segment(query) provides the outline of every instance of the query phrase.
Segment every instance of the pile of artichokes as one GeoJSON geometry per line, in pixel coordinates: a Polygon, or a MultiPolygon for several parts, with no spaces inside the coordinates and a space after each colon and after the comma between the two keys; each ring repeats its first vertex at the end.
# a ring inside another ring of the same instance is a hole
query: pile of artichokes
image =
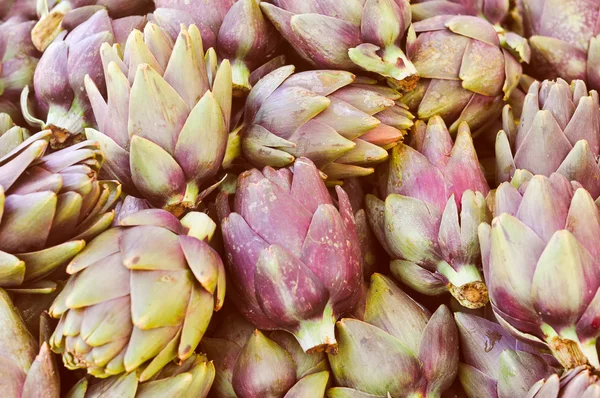
{"type": "Polygon", "coordinates": [[[10,398],[208,398],[600,398],[600,95],[600,0],[0,0],[0,396],[10,398]]]}

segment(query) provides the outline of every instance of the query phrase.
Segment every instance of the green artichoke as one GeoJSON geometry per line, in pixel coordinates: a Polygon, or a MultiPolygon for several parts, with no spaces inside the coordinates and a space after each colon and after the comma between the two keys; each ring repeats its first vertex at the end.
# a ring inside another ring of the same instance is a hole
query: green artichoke
{"type": "Polygon", "coordinates": [[[485,277],[489,284],[489,296],[497,320],[516,337],[549,348],[563,367],[569,369],[588,364],[596,368],[600,366],[596,344],[600,330],[598,326],[598,306],[600,302],[600,246],[600,211],[590,194],[578,184],[569,182],[562,174],[555,173],[550,176],[518,174],[521,180],[513,179],[512,183],[502,183],[490,200],[495,218],[490,225],[483,223],[479,226],[479,233],[485,277]]]}
{"type": "Polygon", "coordinates": [[[216,330],[209,336],[202,340],[201,347],[214,362],[217,372],[211,395],[216,398],[287,397],[285,398],[323,397],[329,380],[329,375],[326,355],[322,353],[306,354],[291,334],[279,331],[264,333],[256,329],[240,315],[236,313],[229,313],[220,323],[216,330]]]}
{"type": "Polygon", "coordinates": [[[418,120],[413,131],[414,148],[404,144],[397,145],[392,152],[387,179],[383,185],[384,201],[370,194],[366,199],[367,214],[373,230],[379,241],[392,257],[391,269],[394,276],[413,289],[423,294],[438,295],[448,291],[464,306],[471,308],[482,308],[488,301],[487,290],[480,271],[481,264],[477,230],[478,224],[490,220],[485,197],[490,191],[478,161],[469,129],[466,123],[462,123],[454,143],[441,117],[430,118],[428,125],[418,120]]]}
{"type": "Polygon", "coordinates": [[[23,322],[17,310],[13,305],[7,293],[0,288],[0,339],[0,390],[5,397],[16,398],[28,398],[33,397],[60,398],[60,383],[57,366],[47,343],[43,342],[39,349],[37,342],[29,332],[23,322]]]}
{"type": "MultiPolygon", "coordinates": [[[[121,186],[115,181],[99,181],[96,177],[104,159],[97,142],[85,141],[54,153],[46,154],[51,133],[47,129],[29,138],[0,159],[0,206],[2,217],[0,221],[0,286],[7,288],[35,289],[36,286],[21,286],[38,280],[48,275],[70,260],[83,249],[85,243],[109,227],[115,215],[111,210],[120,195],[121,186]]],[[[43,290],[49,285],[36,285],[43,290]]]]}
{"type": "Polygon", "coordinates": [[[179,365],[171,363],[167,365],[148,381],[140,383],[135,372],[107,378],[99,381],[85,378],[80,380],[67,394],[65,398],[101,398],[106,397],[135,398],[181,397],[206,398],[215,377],[215,366],[203,355],[194,354],[179,365]]]}
{"type": "Polygon", "coordinates": [[[418,119],[427,120],[436,115],[441,116],[449,126],[450,131],[454,134],[462,122],[467,122],[475,135],[500,116],[504,104],[518,84],[522,74],[522,68],[519,61],[528,61],[528,46],[520,42],[512,46],[504,35],[500,35],[492,24],[481,18],[463,15],[441,15],[413,23],[417,38],[407,44],[407,53],[421,77],[416,89],[406,94],[402,100],[411,110],[417,112],[418,119]]]}
{"type": "Polygon", "coordinates": [[[50,346],[56,353],[62,353],[65,366],[70,369],[85,368],[89,374],[102,378],[140,369],[139,381],[147,381],[174,359],[183,362],[192,355],[210,321],[213,311],[222,307],[225,291],[225,275],[220,257],[204,240],[210,239],[217,226],[205,213],[190,212],[180,221],[165,210],[150,209],[137,212],[121,219],[118,227],[110,229],[97,237],[68,264],[67,271],[72,275],[50,309],[50,315],[61,319],[50,340],[50,346]]]}
{"type": "Polygon", "coordinates": [[[367,295],[365,312],[363,321],[348,318],[340,320],[336,326],[339,345],[338,354],[328,356],[336,387],[328,390],[328,398],[354,397],[376,398],[393,397],[440,397],[442,393],[452,385],[458,369],[459,340],[458,332],[450,311],[444,306],[440,306],[433,315],[401,290],[389,279],[379,274],[374,274],[367,295]]]}
{"type": "Polygon", "coordinates": [[[128,194],[145,198],[155,207],[167,209],[177,215],[196,207],[201,199],[215,187],[210,185],[220,168],[225,154],[228,137],[232,99],[231,69],[228,60],[223,61],[215,72],[214,51],[208,50],[206,63],[199,29],[194,25],[182,29],[174,44],[166,31],[150,22],[142,32],[135,29],[128,38],[124,52],[127,56],[122,59],[117,47],[105,44],[100,48],[107,84],[107,100],[90,77],[86,77],[85,84],[100,130],[86,129],[87,136],[100,142],[107,159],[102,173],[121,182],[128,194]]]}
{"type": "Polygon", "coordinates": [[[596,199],[600,194],[600,167],[597,160],[600,153],[600,105],[597,91],[588,92],[585,82],[579,80],[572,82],[570,86],[562,78],[555,81],[534,82],[526,95],[519,123],[515,122],[510,105],[505,108],[503,114],[503,130],[498,133],[495,146],[496,154],[496,178],[498,183],[509,181],[518,170],[548,176],[555,172],[562,174],[569,180],[579,182],[596,199]]]}
{"type": "Polygon", "coordinates": [[[277,69],[260,80],[251,91],[246,103],[245,118],[246,126],[242,138],[242,148],[245,156],[255,167],[284,167],[292,164],[297,157],[308,157],[333,181],[345,178],[363,176],[373,173],[373,166],[388,159],[387,150],[401,141],[407,129],[411,127],[413,117],[405,106],[398,104],[401,94],[395,90],[378,85],[367,79],[357,79],[351,72],[328,70],[317,70],[294,73],[294,66],[289,65],[277,69]]]}

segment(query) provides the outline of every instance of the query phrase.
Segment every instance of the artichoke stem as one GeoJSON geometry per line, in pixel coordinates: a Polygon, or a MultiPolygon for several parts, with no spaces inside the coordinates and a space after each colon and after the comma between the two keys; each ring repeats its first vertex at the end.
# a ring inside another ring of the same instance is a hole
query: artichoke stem
{"type": "Polygon", "coordinates": [[[84,139],[83,131],[87,124],[85,121],[85,110],[77,96],[68,110],[62,106],[51,105],[48,113],[45,128],[52,130],[51,146],[55,149],[63,148],[72,144],[72,141],[78,142],[84,139]]]}
{"type": "Polygon", "coordinates": [[[245,97],[249,92],[251,88],[251,85],[249,81],[250,77],[250,71],[244,62],[240,61],[236,61],[231,66],[233,89],[233,95],[236,97],[245,97]]]}
{"type": "Polygon", "coordinates": [[[446,262],[444,261],[438,263],[438,272],[444,276],[448,281],[447,287],[449,291],[457,300],[461,305],[467,308],[474,309],[483,307],[488,303],[489,299],[487,288],[482,278],[478,268],[473,264],[462,265],[456,270],[446,262]]]}
{"type": "Polygon", "coordinates": [[[335,329],[336,317],[330,304],[328,304],[324,310],[322,317],[301,321],[294,335],[302,348],[306,353],[325,352],[333,354],[337,354],[338,345],[335,336],[335,329]]]}
{"type": "Polygon", "coordinates": [[[586,365],[589,364],[588,360],[580,348],[577,342],[569,339],[564,339],[558,336],[554,336],[548,341],[550,349],[555,357],[565,369],[572,369],[582,365],[586,365]]]}

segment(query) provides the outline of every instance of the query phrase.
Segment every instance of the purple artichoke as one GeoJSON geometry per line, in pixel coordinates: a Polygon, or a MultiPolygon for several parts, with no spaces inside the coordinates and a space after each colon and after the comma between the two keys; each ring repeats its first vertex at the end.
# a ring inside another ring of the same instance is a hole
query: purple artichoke
{"type": "Polygon", "coordinates": [[[415,90],[408,93],[402,100],[412,111],[416,111],[420,119],[427,120],[436,115],[441,116],[450,126],[450,131],[455,134],[461,122],[467,122],[474,133],[477,133],[500,115],[505,102],[517,86],[522,74],[522,68],[518,60],[528,61],[528,44],[519,42],[514,45],[505,34],[499,34],[493,25],[481,18],[470,16],[441,15],[414,23],[413,27],[417,35],[407,45],[408,54],[421,78],[415,90]]]}
{"type": "Polygon", "coordinates": [[[585,81],[591,89],[600,90],[600,47],[599,28],[600,4],[595,0],[520,0],[525,35],[529,40],[532,55],[531,72],[534,76],[540,79],[555,79],[559,76],[569,82],[576,79],[585,81]]]}
{"type": "Polygon", "coordinates": [[[306,0],[302,1],[284,0],[275,0],[270,4],[265,2],[261,3],[263,11],[283,36],[303,58],[317,68],[373,72],[387,78],[392,87],[410,90],[414,87],[419,78],[417,71],[403,51],[405,40],[410,40],[414,33],[411,29],[411,13],[409,0],[349,0],[341,2],[337,0],[306,0]]]}
{"type": "Polygon", "coordinates": [[[598,309],[600,305],[600,247],[600,211],[589,193],[576,183],[571,183],[560,174],[554,173],[550,177],[518,175],[523,179],[501,184],[491,201],[495,218],[490,225],[484,223],[478,228],[485,276],[493,309],[499,322],[518,338],[549,348],[563,367],[570,369],[583,365],[600,366],[596,344],[597,338],[600,334],[598,309]]]}
{"type": "MultiPolygon", "coordinates": [[[[45,51],[52,42],[65,31],[70,31],[97,12],[102,10],[106,10],[112,18],[121,18],[136,14],[141,15],[147,12],[152,5],[152,0],[42,0],[38,2],[38,11],[39,19],[32,31],[32,39],[35,46],[39,51],[45,51]]],[[[136,24],[141,17],[134,18],[123,18],[119,24],[123,25],[136,24]]]]}
{"type": "Polygon", "coordinates": [[[0,264],[0,286],[13,289],[38,289],[45,292],[48,284],[20,286],[37,281],[48,275],[67,262],[83,249],[86,243],[109,227],[114,217],[112,208],[121,193],[121,186],[113,181],[99,181],[96,177],[104,159],[97,142],[86,141],[53,153],[46,153],[50,131],[43,131],[27,139],[0,159],[0,264]]]}
{"type": "Polygon", "coordinates": [[[214,178],[219,171],[226,151],[232,103],[231,69],[228,60],[223,61],[217,68],[214,51],[208,50],[206,62],[199,30],[195,25],[183,27],[176,41],[172,42],[167,32],[153,23],[148,23],[142,32],[135,29],[128,38],[122,59],[117,47],[104,44],[100,51],[108,93],[104,97],[91,77],[86,77],[85,84],[100,130],[86,129],[87,136],[100,142],[106,155],[105,175],[122,182],[126,193],[147,199],[154,207],[164,208],[177,216],[197,207],[202,198],[214,188],[214,178]]]}
{"type": "Polygon", "coordinates": [[[34,21],[23,21],[18,17],[14,17],[6,21],[0,23],[0,102],[18,102],[19,96],[25,86],[31,87],[33,83],[34,72],[39,60],[40,55],[33,45],[31,38],[31,30],[34,24],[34,21]]]}
{"type": "Polygon", "coordinates": [[[215,398],[285,397],[289,398],[316,397],[323,397],[329,378],[327,358],[324,353],[305,353],[295,339],[289,333],[278,331],[268,333],[257,330],[240,315],[232,312],[222,319],[216,330],[209,336],[202,340],[201,347],[214,362],[217,371],[211,394],[215,398]]]}
{"type": "Polygon", "coordinates": [[[283,167],[292,164],[296,157],[307,157],[325,173],[330,181],[368,175],[374,172],[373,166],[388,159],[387,150],[401,141],[407,129],[411,127],[413,117],[404,105],[399,105],[400,93],[386,86],[377,85],[373,80],[356,78],[351,72],[331,70],[316,70],[294,73],[294,65],[280,67],[260,80],[249,95],[246,103],[245,118],[246,126],[242,136],[242,147],[245,157],[256,167],[283,167]]]}
{"type": "Polygon", "coordinates": [[[187,1],[173,0],[155,0],[156,8],[153,14],[155,22],[168,31],[174,40],[178,35],[180,24],[190,25],[195,24],[200,29],[204,49],[215,48],[220,59],[227,59],[231,62],[234,96],[245,96],[252,87],[251,73],[278,54],[280,38],[273,26],[262,14],[260,6],[261,0],[191,0],[187,1]]]}
{"type": "Polygon", "coordinates": [[[503,112],[503,130],[498,133],[496,140],[496,171],[498,183],[509,181],[518,170],[548,176],[555,172],[562,174],[569,180],[578,181],[596,199],[600,194],[600,167],[597,160],[600,153],[600,105],[597,91],[588,92],[585,83],[579,80],[573,82],[570,87],[562,78],[555,81],[536,82],[532,84],[526,97],[519,123],[515,122],[511,109],[508,105],[503,112]]]}
{"type": "Polygon", "coordinates": [[[367,398],[394,397],[439,397],[452,385],[458,370],[459,341],[458,332],[450,311],[445,306],[441,306],[432,314],[400,289],[389,279],[379,274],[374,274],[367,295],[364,320],[341,319],[336,326],[339,345],[337,354],[328,356],[336,387],[329,390],[327,397],[363,397],[367,398]]]}
{"type": "MultiPolygon", "coordinates": [[[[26,86],[21,97],[22,110],[26,119],[31,125],[52,130],[53,134],[51,145],[56,148],[68,145],[71,141],[82,140],[84,128],[95,126],[95,120],[84,86],[85,75],[89,75],[96,84],[104,90],[105,83],[100,53],[100,47],[104,42],[113,43],[116,36],[116,22],[110,19],[106,10],[101,10],[71,31],[63,40],[56,39],[46,50],[42,56],[35,72],[33,85],[35,93],[36,112],[43,120],[31,114],[27,99],[30,90],[26,86]]],[[[125,26],[118,26],[119,30],[129,31],[137,26],[136,24],[125,26]]],[[[144,24],[144,18],[140,16],[139,23],[144,24]]]]}
{"type": "Polygon", "coordinates": [[[266,166],[262,172],[255,169],[241,174],[238,180],[234,210],[231,214],[225,193],[220,194],[218,204],[228,262],[231,296],[239,309],[257,328],[268,330],[285,330],[293,334],[305,352],[324,351],[335,352],[337,345],[333,326],[340,315],[352,311],[361,292],[362,276],[362,259],[352,210],[346,192],[336,186],[340,210],[336,209],[318,170],[309,159],[300,158],[295,161],[293,168],[276,170],[266,166]]]}
{"type": "Polygon", "coordinates": [[[368,195],[366,201],[368,217],[375,234],[394,260],[391,265],[392,273],[405,284],[424,294],[435,295],[449,291],[464,306],[477,309],[488,302],[487,291],[480,272],[480,250],[477,238],[477,228],[480,223],[490,220],[485,197],[490,191],[478,161],[468,126],[464,122],[460,127],[454,144],[441,117],[433,117],[426,126],[421,120],[417,122],[413,131],[415,148],[402,144],[393,149],[389,166],[387,185],[383,190],[386,196],[383,201],[372,195],[368,195]]]}

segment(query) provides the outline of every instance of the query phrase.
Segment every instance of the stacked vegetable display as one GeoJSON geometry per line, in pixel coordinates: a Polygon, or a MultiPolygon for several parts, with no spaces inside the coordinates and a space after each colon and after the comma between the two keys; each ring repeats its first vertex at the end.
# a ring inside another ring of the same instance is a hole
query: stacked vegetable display
{"type": "Polygon", "coordinates": [[[8,397],[223,397],[232,398],[600,397],[600,162],[600,73],[599,2],[588,0],[346,0],[134,0],[7,0],[0,2],[0,390],[8,397]]]}

